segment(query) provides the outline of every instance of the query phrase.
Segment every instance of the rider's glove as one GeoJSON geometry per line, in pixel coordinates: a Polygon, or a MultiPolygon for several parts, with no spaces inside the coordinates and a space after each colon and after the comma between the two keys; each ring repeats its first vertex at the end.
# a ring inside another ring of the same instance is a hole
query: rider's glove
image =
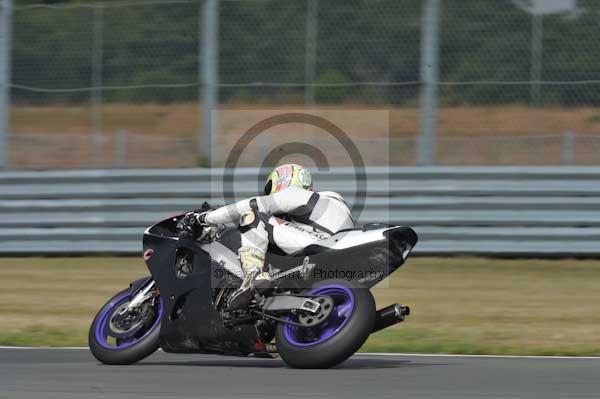
{"type": "Polygon", "coordinates": [[[219,229],[217,225],[208,224],[204,224],[201,230],[201,235],[197,238],[201,241],[207,242],[211,242],[215,240],[216,239],[218,235],[219,229]]]}
{"type": "Polygon", "coordinates": [[[187,212],[184,216],[177,224],[177,228],[180,237],[185,238],[193,239],[202,234],[204,226],[206,226],[205,220],[207,212],[197,213],[199,212],[187,212]]]}

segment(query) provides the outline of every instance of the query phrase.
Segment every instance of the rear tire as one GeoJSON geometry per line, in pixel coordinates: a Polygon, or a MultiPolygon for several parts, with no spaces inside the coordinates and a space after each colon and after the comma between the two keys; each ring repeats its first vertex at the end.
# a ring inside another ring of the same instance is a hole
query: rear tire
{"type": "MultiPolygon", "coordinates": [[[[120,348],[116,346],[111,348],[107,345],[106,340],[100,332],[105,328],[104,324],[111,313],[115,310],[119,303],[121,303],[128,297],[130,289],[126,289],[113,296],[100,310],[93,321],[89,331],[88,339],[89,347],[94,357],[101,362],[105,364],[116,365],[126,365],[135,363],[149,356],[159,348],[160,320],[153,320],[152,323],[139,339],[126,347],[120,348]]],[[[155,317],[161,317],[161,310],[162,303],[158,302],[159,312],[155,317]]]]}
{"type": "Polygon", "coordinates": [[[279,323],[276,332],[276,344],[282,359],[290,366],[296,368],[315,368],[319,369],[332,367],[344,361],[354,354],[364,343],[372,331],[376,312],[374,299],[370,291],[366,288],[360,288],[350,287],[346,281],[327,280],[317,283],[310,289],[302,293],[306,294],[327,286],[343,286],[352,293],[354,304],[353,308],[344,325],[332,336],[314,344],[302,344],[290,339],[290,334],[285,332],[286,323],[279,323]]]}

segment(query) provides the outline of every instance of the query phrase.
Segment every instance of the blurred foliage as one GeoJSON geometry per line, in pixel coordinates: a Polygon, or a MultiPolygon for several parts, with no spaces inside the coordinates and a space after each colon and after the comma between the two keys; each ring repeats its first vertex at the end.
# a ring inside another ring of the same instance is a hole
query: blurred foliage
{"type": "MultiPolygon", "coordinates": [[[[134,1],[133,5],[113,7],[108,0],[102,10],[103,43],[102,86],[189,85],[185,86],[104,91],[105,101],[137,102],[174,102],[195,101],[198,96],[200,45],[200,1],[172,4],[146,4],[134,1]]],[[[532,17],[509,0],[463,0],[442,2],[440,81],[489,83],[445,86],[441,92],[443,102],[449,104],[493,104],[526,103],[530,100],[531,43],[532,17]],[[525,83],[511,85],[494,83],[498,81],[525,83]]],[[[422,2],[411,0],[328,0],[319,2],[316,83],[405,82],[419,81],[422,2]]],[[[220,90],[220,101],[255,103],[269,101],[302,102],[304,87],[295,85],[279,87],[236,85],[251,83],[303,83],[305,78],[306,1],[282,2],[274,1],[221,1],[219,27],[220,81],[229,85],[220,90]]],[[[97,11],[91,7],[45,8],[22,8],[40,1],[18,1],[15,13],[13,57],[13,83],[51,89],[91,87],[94,18],[99,18],[97,11]]],[[[543,16],[543,40],[542,81],[599,80],[600,44],[594,39],[600,35],[600,1],[580,0],[575,13],[543,16]]],[[[419,92],[419,85],[383,86],[320,87],[316,92],[317,101],[327,103],[413,104],[419,92]]],[[[573,105],[600,105],[599,84],[577,85],[543,85],[542,92],[544,104],[573,105]]],[[[24,103],[77,103],[89,100],[89,90],[61,93],[37,93],[16,89],[12,91],[14,101],[24,103]]]]}
{"type": "MultiPolygon", "coordinates": [[[[318,86],[316,92],[316,100],[320,103],[340,103],[344,98],[345,91],[343,87],[327,86],[318,86]]],[[[347,82],[344,76],[337,70],[327,71],[321,74],[317,83],[322,84],[343,84],[347,82]]]]}

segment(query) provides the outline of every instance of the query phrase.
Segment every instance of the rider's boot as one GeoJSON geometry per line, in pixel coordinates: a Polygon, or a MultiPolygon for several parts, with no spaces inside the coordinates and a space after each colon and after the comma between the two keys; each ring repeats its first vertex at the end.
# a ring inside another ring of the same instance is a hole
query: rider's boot
{"type": "Polygon", "coordinates": [[[228,308],[233,310],[243,308],[247,306],[252,298],[254,292],[261,292],[269,288],[271,282],[271,278],[268,272],[264,271],[265,253],[254,247],[246,246],[239,249],[238,253],[240,262],[244,276],[242,283],[239,289],[232,294],[228,302],[228,308]]]}

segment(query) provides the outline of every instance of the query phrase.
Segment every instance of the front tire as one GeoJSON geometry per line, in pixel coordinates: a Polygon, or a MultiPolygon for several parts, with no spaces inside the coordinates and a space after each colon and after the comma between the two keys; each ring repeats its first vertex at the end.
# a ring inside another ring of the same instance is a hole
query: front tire
{"type": "MultiPolygon", "coordinates": [[[[368,289],[351,287],[344,281],[327,280],[319,282],[302,294],[307,295],[326,295],[334,298],[335,310],[325,321],[310,329],[283,323],[278,324],[276,332],[276,342],[278,351],[282,359],[290,366],[296,368],[330,368],[342,362],[354,354],[364,343],[372,331],[376,314],[374,298],[368,289]]],[[[296,317],[291,321],[297,321],[296,317]]]]}
{"type": "Polygon", "coordinates": [[[135,363],[147,357],[156,351],[159,347],[160,324],[163,312],[163,305],[160,297],[154,300],[158,302],[151,308],[147,309],[143,319],[139,321],[138,326],[128,331],[115,333],[112,319],[116,312],[123,308],[130,300],[130,290],[126,289],[113,296],[98,312],[90,328],[88,338],[89,347],[94,357],[102,363],[114,365],[125,365],[135,363]]]}

